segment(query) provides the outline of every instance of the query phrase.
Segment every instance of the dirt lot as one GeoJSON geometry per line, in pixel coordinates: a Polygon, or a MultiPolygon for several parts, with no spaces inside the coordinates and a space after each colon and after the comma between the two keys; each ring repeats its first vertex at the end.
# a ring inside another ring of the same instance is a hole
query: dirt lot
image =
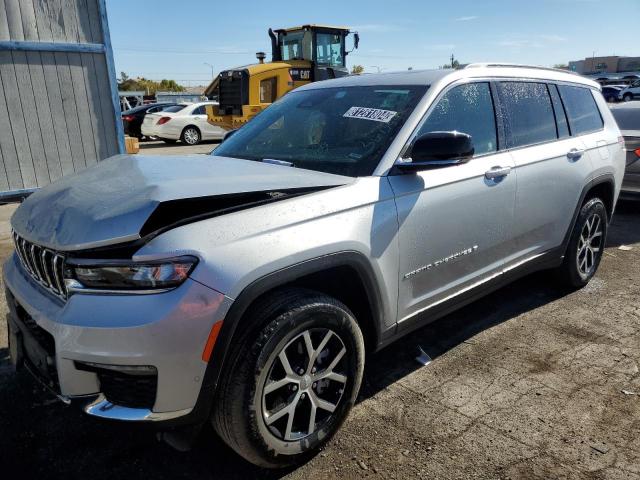
{"type": "MultiPolygon", "coordinates": [[[[555,291],[544,274],[533,275],[431,325],[368,360],[365,385],[358,405],[335,440],[309,464],[290,472],[265,472],[253,469],[217,440],[208,429],[191,452],[181,454],[157,442],[152,431],[132,426],[98,422],[52,400],[37,389],[26,374],[14,375],[8,365],[4,321],[0,323],[0,476],[7,478],[154,478],[276,478],[283,476],[294,479],[371,477],[376,478],[595,478],[618,479],[640,478],[640,204],[623,204],[614,218],[605,255],[597,276],[587,288],[573,293],[555,291]],[[418,343],[436,360],[423,368],[413,358],[418,343]],[[632,250],[619,250],[620,245],[632,246],[632,250]]],[[[0,208],[0,256],[5,257],[11,252],[6,224],[7,206],[0,208]]]]}

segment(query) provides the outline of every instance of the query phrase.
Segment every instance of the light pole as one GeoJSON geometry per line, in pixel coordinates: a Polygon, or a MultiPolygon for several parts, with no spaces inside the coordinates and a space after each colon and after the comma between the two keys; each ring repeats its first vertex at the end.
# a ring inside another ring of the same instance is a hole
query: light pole
{"type": "Polygon", "coordinates": [[[210,66],[211,70],[211,77],[213,80],[214,76],[214,66],[211,64],[207,62],[203,62],[203,64],[210,66]]]}

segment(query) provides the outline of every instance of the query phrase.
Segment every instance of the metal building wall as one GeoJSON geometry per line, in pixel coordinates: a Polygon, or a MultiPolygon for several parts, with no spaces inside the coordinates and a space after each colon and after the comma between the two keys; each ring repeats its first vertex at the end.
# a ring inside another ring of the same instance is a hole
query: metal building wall
{"type": "Polygon", "coordinates": [[[104,0],[0,0],[0,199],[19,196],[67,175],[78,171],[112,155],[125,151],[116,81],[104,0]]]}

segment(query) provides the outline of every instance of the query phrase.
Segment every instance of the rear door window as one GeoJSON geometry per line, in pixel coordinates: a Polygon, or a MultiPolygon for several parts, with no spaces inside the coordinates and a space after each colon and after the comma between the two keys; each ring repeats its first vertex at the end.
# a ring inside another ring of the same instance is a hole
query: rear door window
{"type": "Polygon", "coordinates": [[[550,96],[546,84],[529,82],[498,82],[497,87],[499,94],[505,126],[507,148],[513,148],[537,144],[557,139],[556,122],[550,96]]]}
{"type": "Polygon", "coordinates": [[[564,85],[559,85],[558,88],[567,114],[572,135],[578,135],[599,130],[603,128],[603,121],[592,93],[589,88],[564,85]]]}
{"type": "Polygon", "coordinates": [[[420,129],[418,135],[436,131],[457,131],[471,135],[476,155],[489,153],[497,151],[497,138],[494,108],[489,84],[485,82],[459,85],[448,91],[438,102],[420,129]]]}

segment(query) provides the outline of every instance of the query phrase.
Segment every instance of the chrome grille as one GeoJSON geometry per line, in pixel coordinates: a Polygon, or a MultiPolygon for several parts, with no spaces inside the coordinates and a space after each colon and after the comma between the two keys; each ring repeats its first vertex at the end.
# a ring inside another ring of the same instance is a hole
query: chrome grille
{"type": "Polygon", "coordinates": [[[62,299],[66,299],[67,295],[64,280],[64,256],[52,250],[32,243],[19,236],[17,233],[13,232],[13,238],[16,252],[23,267],[35,281],[56,296],[62,299]]]}

